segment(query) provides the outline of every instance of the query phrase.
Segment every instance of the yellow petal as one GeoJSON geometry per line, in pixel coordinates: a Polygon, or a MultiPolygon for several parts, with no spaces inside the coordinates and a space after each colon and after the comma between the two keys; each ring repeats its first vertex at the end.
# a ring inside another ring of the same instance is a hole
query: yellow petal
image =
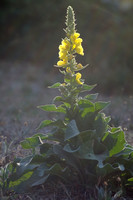
{"type": "Polygon", "coordinates": [[[81,77],[81,73],[76,73],[76,79],[80,79],[81,77]]]}
{"type": "Polygon", "coordinates": [[[81,63],[80,62],[77,66],[77,69],[82,69],[83,67],[81,63]]]}
{"type": "Polygon", "coordinates": [[[62,39],[62,43],[61,48],[67,50],[67,52],[70,48],[70,42],[68,40],[64,39],[63,41],[62,39]]]}
{"type": "Polygon", "coordinates": [[[77,45],[82,43],[83,40],[81,38],[77,38],[75,41],[75,45],[76,43],[77,45]]]}
{"type": "Polygon", "coordinates": [[[70,36],[70,39],[72,43],[75,43],[75,41],[80,35],[80,34],[75,32],[75,33],[70,36]]]}
{"type": "Polygon", "coordinates": [[[70,67],[67,67],[66,70],[67,73],[71,73],[71,71],[70,67]]]}
{"type": "Polygon", "coordinates": [[[67,56],[67,52],[65,51],[59,51],[59,58],[63,60],[64,58],[65,60],[67,56]]]}
{"type": "Polygon", "coordinates": [[[64,59],[57,62],[58,67],[59,66],[63,66],[67,64],[67,60],[64,59]]]}
{"type": "Polygon", "coordinates": [[[63,65],[63,61],[58,61],[57,64],[58,66],[62,66],[63,65]]]}
{"type": "Polygon", "coordinates": [[[76,73],[76,80],[78,84],[82,84],[84,83],[80,81],[81,75],[80,73],[76,73]]]}
{"type": "Polygon", "coordinates": [[[81,55],[84,55],[83,49],[84,48],[80,45],[76,47],[76,52],[81,55]]]}

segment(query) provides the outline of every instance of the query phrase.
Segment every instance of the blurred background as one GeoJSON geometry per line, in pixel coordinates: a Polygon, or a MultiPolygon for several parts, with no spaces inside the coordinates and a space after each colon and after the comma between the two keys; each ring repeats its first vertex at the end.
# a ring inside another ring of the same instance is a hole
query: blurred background
{"type": "Polygon", "coordinates": [[[112,105],[109,112],[112,116],[112,123],[115,125],[121,125],[133,131],[132,119],[133,121],[133,0],[37,0],[25,0],[21,1],[15,0],[1,0],[0,5],[0,25],[1,29],[0,34],[0,92],[1,96],[0,111],[0,135],[9,135],[16,136],[29,133],[29,130],[33,129],[43,116],[45,119],[44,112],[39,112],[36,106],[41,104],[50,103],[53,97],[57,92],[47,89],[47,86],[52,84],[56,81],[63,81],[63,77],[59,74],[58,69],[52,67],[58,62],[58,47],[62,39],[66,35],[62,28],[65,28],[65,23],[66,9],[70,4],[75,11],[77,22],[77,29],[83,39],[83,44],[85,56],[77,56],[77,60],[84,65],[89,64],[89,67],[82,72],[87,84],[97,84],[95,91],[100,93],[103,97],[112,98],[112,105]],[[30,127],[26,124],[31,122],[30,127]]]}
{"type": "Polygon", "coordinates": [[[90,64],[85,74],[86,81],[90,83],[98,83],[101,92],[105,94],[115,94],[113,93],[126,94],[133,93],[133,16],[133,0],[53,0],[25,0],[21,1],[15,0],[1,0],[0,13],[0,25],[1,29],[0,34],[0,60],[20,63],[25,62],[35,65],[40,68],[43,67],[45,71],[49,72],[53,70],[53,65],[58,61],[58,47],[61,40],[65,35],[62,28],[65,28],[65,19],[67,6],[70,5],[74,8],[76,14],[77,24],[77,29],[80,33],[84,41],[83,44],[85,51],[85,55],[83,58],[79,57],[79,59],[84,65],[88,63],[90,64]]]}

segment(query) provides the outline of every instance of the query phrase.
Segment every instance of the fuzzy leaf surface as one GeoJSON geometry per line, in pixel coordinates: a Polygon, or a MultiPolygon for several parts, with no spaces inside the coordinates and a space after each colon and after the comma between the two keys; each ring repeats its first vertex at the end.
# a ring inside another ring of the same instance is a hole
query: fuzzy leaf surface
{"type": "Polygon", "coordinates": [[[25,140],[20,143],[23,148],[25,149],[29,149],[34,148],[39,145],[42,144],[42,141],[40,137],[39,136],[35,137],[34,136],[32,137],[26,138],[25,140]]]}
{"type": "Polygon", "coordinates": [[[55,107],[57,106],[54,104],[46,104],[48,105],[44,105],[37,107],[43,110],[44,111],[53,112],[57,112],[66,113],[65,107],[64,109],[62,106],[55,107]]]}
{"type": "Polygon", "coordinates": [[[64,128],[65,126],[62,120],[58,120],[54,121],[50,120],[46,120],[42,121],[38,128],[39,129],[49,126],[54,126],[64,128]]]}
{"type": "Polygon", "coordinates": [[[69,124],[68,123],[67,128],[65,134],[65,140],[71,139],[72,138],[78,135],[80,134],[78,133],[80,133],[76,124],[76,121],[75,120],[71,120],[69,124]]]}
{"type": "Polygon", "coordinates": [[[51,86],[48,87],[50,88],[59,88],[61,84],[62,83],[58,82],[56,83],[51,86]]]}

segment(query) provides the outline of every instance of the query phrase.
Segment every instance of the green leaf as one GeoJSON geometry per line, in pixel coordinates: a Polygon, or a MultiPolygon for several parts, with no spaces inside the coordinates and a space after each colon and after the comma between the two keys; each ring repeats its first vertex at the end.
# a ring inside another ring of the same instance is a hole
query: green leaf
{"type": "Polygon", "coordinates": [[[89,113],[96,111],[95,110],[94,104],[90,101],[86,99],[83,99],[79,100],[78,104],[80,111],[81,112],[82,112],[81,116],[84,117],[89,113]]]}
{"type": "Polygon", "coordinates": [[[130,186],[133,187],[133,177],[132,177],[127,180],[128,182],[126,184],[126,186],[130,186]]]}
{"type": "Polygon", "coordinates": [[[56,96],[53,100],[53,102],[61,101],[65,100],[60,96],[56,96]]]}
{"type": "Polygon", "coordinates": [[[108,163],[106,164],[101,167],[97,167],[97,169],[96,169],[98,174],[101,176],[103,176],[103,177],[112,173],[116,171],[116,172],[120,171],[124,171],[125,169],[123,165],[118,163],[116,163],[113,165],[112,165],[108,163]]]}
{"type": "Polygon", "coordinates": [[[119,156],[129,157],[133,158],[133,147],[129,145],[125,145],[125,147],[122,151],[115,155],[115,157],[121,157],[119,156]]]}
{"type": "Polygon", "coordinates": [[[31,186],[34,187],[32,186],[37,186],[42,184],[45,183],[48,178],[50,174],[45,175],[47,176],[43,176],[43,178],[39,178],[39,180],[34,182],[31,186]]]}
{"type": "Polygon", "coordinates": [[[102,141],[104,141],[109,134],[109,132],[106,132],[103,136],[102,141]]]}
{"type": "Polygon", "coordinates": [[[47,179],[49,175],[47,169],[48,171],[48,166],[47,168],[46,163],[43,162],[41,165],[39,162],[39,166],[35,168],[34,169],[34,170],[27,172],[26,173],[26,169],[21,176],[21,177],[20,179],[20,174],[17,178],[16,176],[16,180],[11,182],[14,188],[13,189],[18,192],[21,192],[28,191],[32,186],[39,185],[45,182],[47,179]],[[25,175],[29,174],[30,172],[30,176],[26,176],[25,178],[25,175]]]}
{"type": "Polygon", "coordinates": [[[94,94],[90,94],[85,96],[84,98],[89,100],[93,100],[97,99],[98,93],[94,94]]]}
{"type": "Polygon", "coordinates": [[[68,167],[71,166],[77,171],[80,173],[79,166],[79,164],[77,158],[74,157],[74,155],[67,152],[62,149],[64,148],[60,145],[54,145],[53,148],[54,153],[58,155],[59,158],[64,159],[67,164],[68,167]]]}
{"type": "Polygon", "coordinates": [[[71,120],[67,126],[67,128],[65,134],[65,141],[70,139],[78,135],[80,134],[78,133],[80,133],[76,124],[75,120],[71,120]]]}
{"type": "Polygon", "coordinates": [[[109,153],[110,157],[121,152],[125,147],[125,142],[126,144],[124,132],[119,128],[112,128],[111,133],[110,131],[110,135],[109,133],[106,138],[105,138],[103,143],[106,145],[109,150],[109,153]]]}
{"type": "Polygon", "coordinates": [[[93,140],[88,140],[90,141],[87,141],[81,144],[83,145],[80,145],[80,148],[78,152],[77,153],[77,157],[81,158],[79,159],[93,160],[97,161],[98,164],[96,164],[100,167],[104,166],[103,165],[103,161],[106,159],[107,155],[107,152],[103,152],[102,154],[95,154],[93,150],[93,140]]]}
{"type": "Polygon", "coordinates": [[[128,179],[129,182],[133,182],[133,177],[131,178],[128,179]]]}
{"type": "Polygon", "coordinates": [[[52,112],[57,112],[66,113],[65,107],[64,109],[62,106],[55,107],[57,106],[54,104],[47,104],[49,105],[45,105],[39,106],[37,107],[45,111],[52,112]]]}
{"type": "Polygon", "coordinates": [[[95,86],[96,88],[96,83],[95,85],[91,85],[83,84],[81,90],[81,92],[87,91],[91,91],[95,86]]]}
{"type": "Polygon", "coordinates": [[[65,125],[62,120],[58,120],[54,121],[50,120],[45,120],[43,121],[42,121],[38,128],[39,129],[49,126],[53,126],[63,128],[65,127],[65,125]]]}
{"type": "Polygon", "coordinates": [[[51,125],[53,121],[51,120],[44,120],[44,122],[43,120],[37,129],[40,129],[51,125]]]}
{"type": "Polygon", "coordinates": [[[95,105],[95,111],[99,111],[98,112],[102,110],[108,106],[109,106],[110,102],[106,102],[98,101],[100,102],[96,102],[95,105]]]}
{"type": "Polygon", "coordinates": [[[90,141],[94,141],[93,140],[96,136],[96,130],[88,130],[80,132],[79,136],[78,134],[80,142],[84,145],[84,142],[92,140],[90,141]]]}
{"type": "Polygon", "coordinates": [[[59,163],[56,163],[47,170],[51,173],[49,174],[51,174],[59,176],[61,174],[63,173],[61,173],[63,169],[59,163]]]}
{"type": "Polygon", "coordinates": [[[46,154],[51,147],[53,145],[49,143],[45,143],[41,145],[40,146],[40,153],[42,154],[46,154]]]}
{"type": "Polygon", "coordinates": [[[64,102],[64,104],[67,108],[71,108],[71,104],[70,103],[64,102]]]}
{"type": "MultiPolygon", "coordinates": [[[[37,155],[33,156],[28,156],[24,158],[19,162],[17,164],[18,168],[17,166],[16,175],[17,176],[19,177],[20,176],[24,173],[27,173],[25,172],[30,171],[34,169],[40,165],[42,163],[44,163],[44,157],[41,155],[37,155]]],[[[16,179],[18,177],[15,177],[15,178],[16,179]]]]}
{"type": "Polygon", "coordinates": [[[39,164],[44,163],[44,157],[42,155],[38,154],[36,154],[36,156],[35,154],[29,164],[32,165],[41,165],[39,164]]]}
{"type": "Polygon", "coordinates": [[[107,151],[107,149],[105,145],[100,142],[96,139],[95,138],[94,143],[93,149],[95,154],[101,154],[106,151],[107,151]]]}
{"type": "Polygon", "coordinates": [[[58,82],[54,84],[53,85],[48,87],[49,88],[59,88],[61,84],[61,83],[58,82]]]}
{"type": "Polygon", "coordinates": [[[9,188],[14,188],[16,186],[20,185],[20,183],[24,182],[30,178],[32,176],[33,172],[34,171],[30,171],[24,174],[18,179],[15,181],[10,181],[9,186],[9,188]]]}
{"type": "Polygon", "coordinates": [[[69,153],[73,153],[78,151],[80,147],[76,148],[77,149],[72,149],[70,146],[70,144],[66,144],[63,149],[65,151],[69,153]]]}
{"type": "Polygon", "coordinates": [[[94,126],[96,130],[98,138],[99,137],[103,137],[104,136],[106,131],[107,131],[107,123],[105,119],[105,117],[103,113],[98,113],[98,114],[94,122],[94,126]]]}
{"type": "Polygon", "coordinates": [[[20,143],[23,148],[25,149],[29,149],[34,148],[39,145],[43,143],[40,137],[39,136],[35,137],[34,136],[32,137],[26,138],[25,140],[20,143]]]}
{"type": "Polygon", "coordinates": [[[63,179],[67,182],[68,180],[68,178],[70,171],[68,168],[68,167],[63,168],[59,163],[56,163],[53,165],[47,170],[50,175],[54,175],[59,177],[63,179]]]}
{"type": "Polygon", "coordinates": [[[48,135],[45,134],[45,135],[41,133],[36,133],[38,134],[33,135],[33,137],[40,137],[42,139],[40,140],[44,140],[48,139],[48,135]]]}

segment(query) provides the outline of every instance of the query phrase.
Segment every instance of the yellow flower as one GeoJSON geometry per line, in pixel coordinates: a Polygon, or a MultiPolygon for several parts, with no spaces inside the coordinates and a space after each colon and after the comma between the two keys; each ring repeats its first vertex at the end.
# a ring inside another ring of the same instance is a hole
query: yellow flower
{"type": "Polygon", "coordinates": [[[60,68],[61,67],[65,65],[67,65],[68,61],[67,59],[64,59],[59,61],[58,60],[57,64],[60,68]]]}
{"type": "Polygon", "coordinates": [[[83,48],[81,44],[83,40],[80,38],[79,39],[80,34],[75,32],[75,33],[70,36],[70,38],[72,45],[72,50],[75,50],[78,54],[83,55],[84,55],[83,50],[83,48]]]}
{"type": "Polygon", "coordinates": [[[61,46],[60,44],[59,46],[59,51],[60,49],[59,54],[59,58],[63,60],[64,59],[67,57],[68,52],[70,48],[70,42],[66,39],[62,40],[61,46]]]}
{"type": "Polygon", "coordinates": [[[72,72],[69,66],[68,68],[67,66],[66,71],[67,73],[71,73],[72,72]]]}
{"type": "Polygon", "coordinates": [[[63,39],[65,40],[62,40],[62,45],[59,45],[67,51],[70,49],[70,43],[67,39],[63,39]]]}
{"type": "Polygon", "coordinates": [[[75,32],[75,33],[70,36],[70,39],[72,43],[75,43],[75,41],[80,35],[80,34],[75,32]]]}
{"type": "Polygon", "coordinates": [[[77,66],[77,69],[82,69],[83,67],[81,63],[80,62],[77,66]]]}
{"type": "Polygon", "coordinates": [[[84,48],[80,45],[76,47],[76,52],[81,55],[84,55],[83,49],[84,48]]]}
{"type": "Polygon", "coordinates": [[[63,60],[64,58],[65,60],[67,56],[67,52],[65,51],[60,51],[59,54],[59,58],[63,60]]]}
{"type": "Polygon", "coordinates": [[[81,74],[80,73],[76,73],[76,80],[78,84],[82,84],[84,83],[80,81],[81,77],[81,74]]]}

